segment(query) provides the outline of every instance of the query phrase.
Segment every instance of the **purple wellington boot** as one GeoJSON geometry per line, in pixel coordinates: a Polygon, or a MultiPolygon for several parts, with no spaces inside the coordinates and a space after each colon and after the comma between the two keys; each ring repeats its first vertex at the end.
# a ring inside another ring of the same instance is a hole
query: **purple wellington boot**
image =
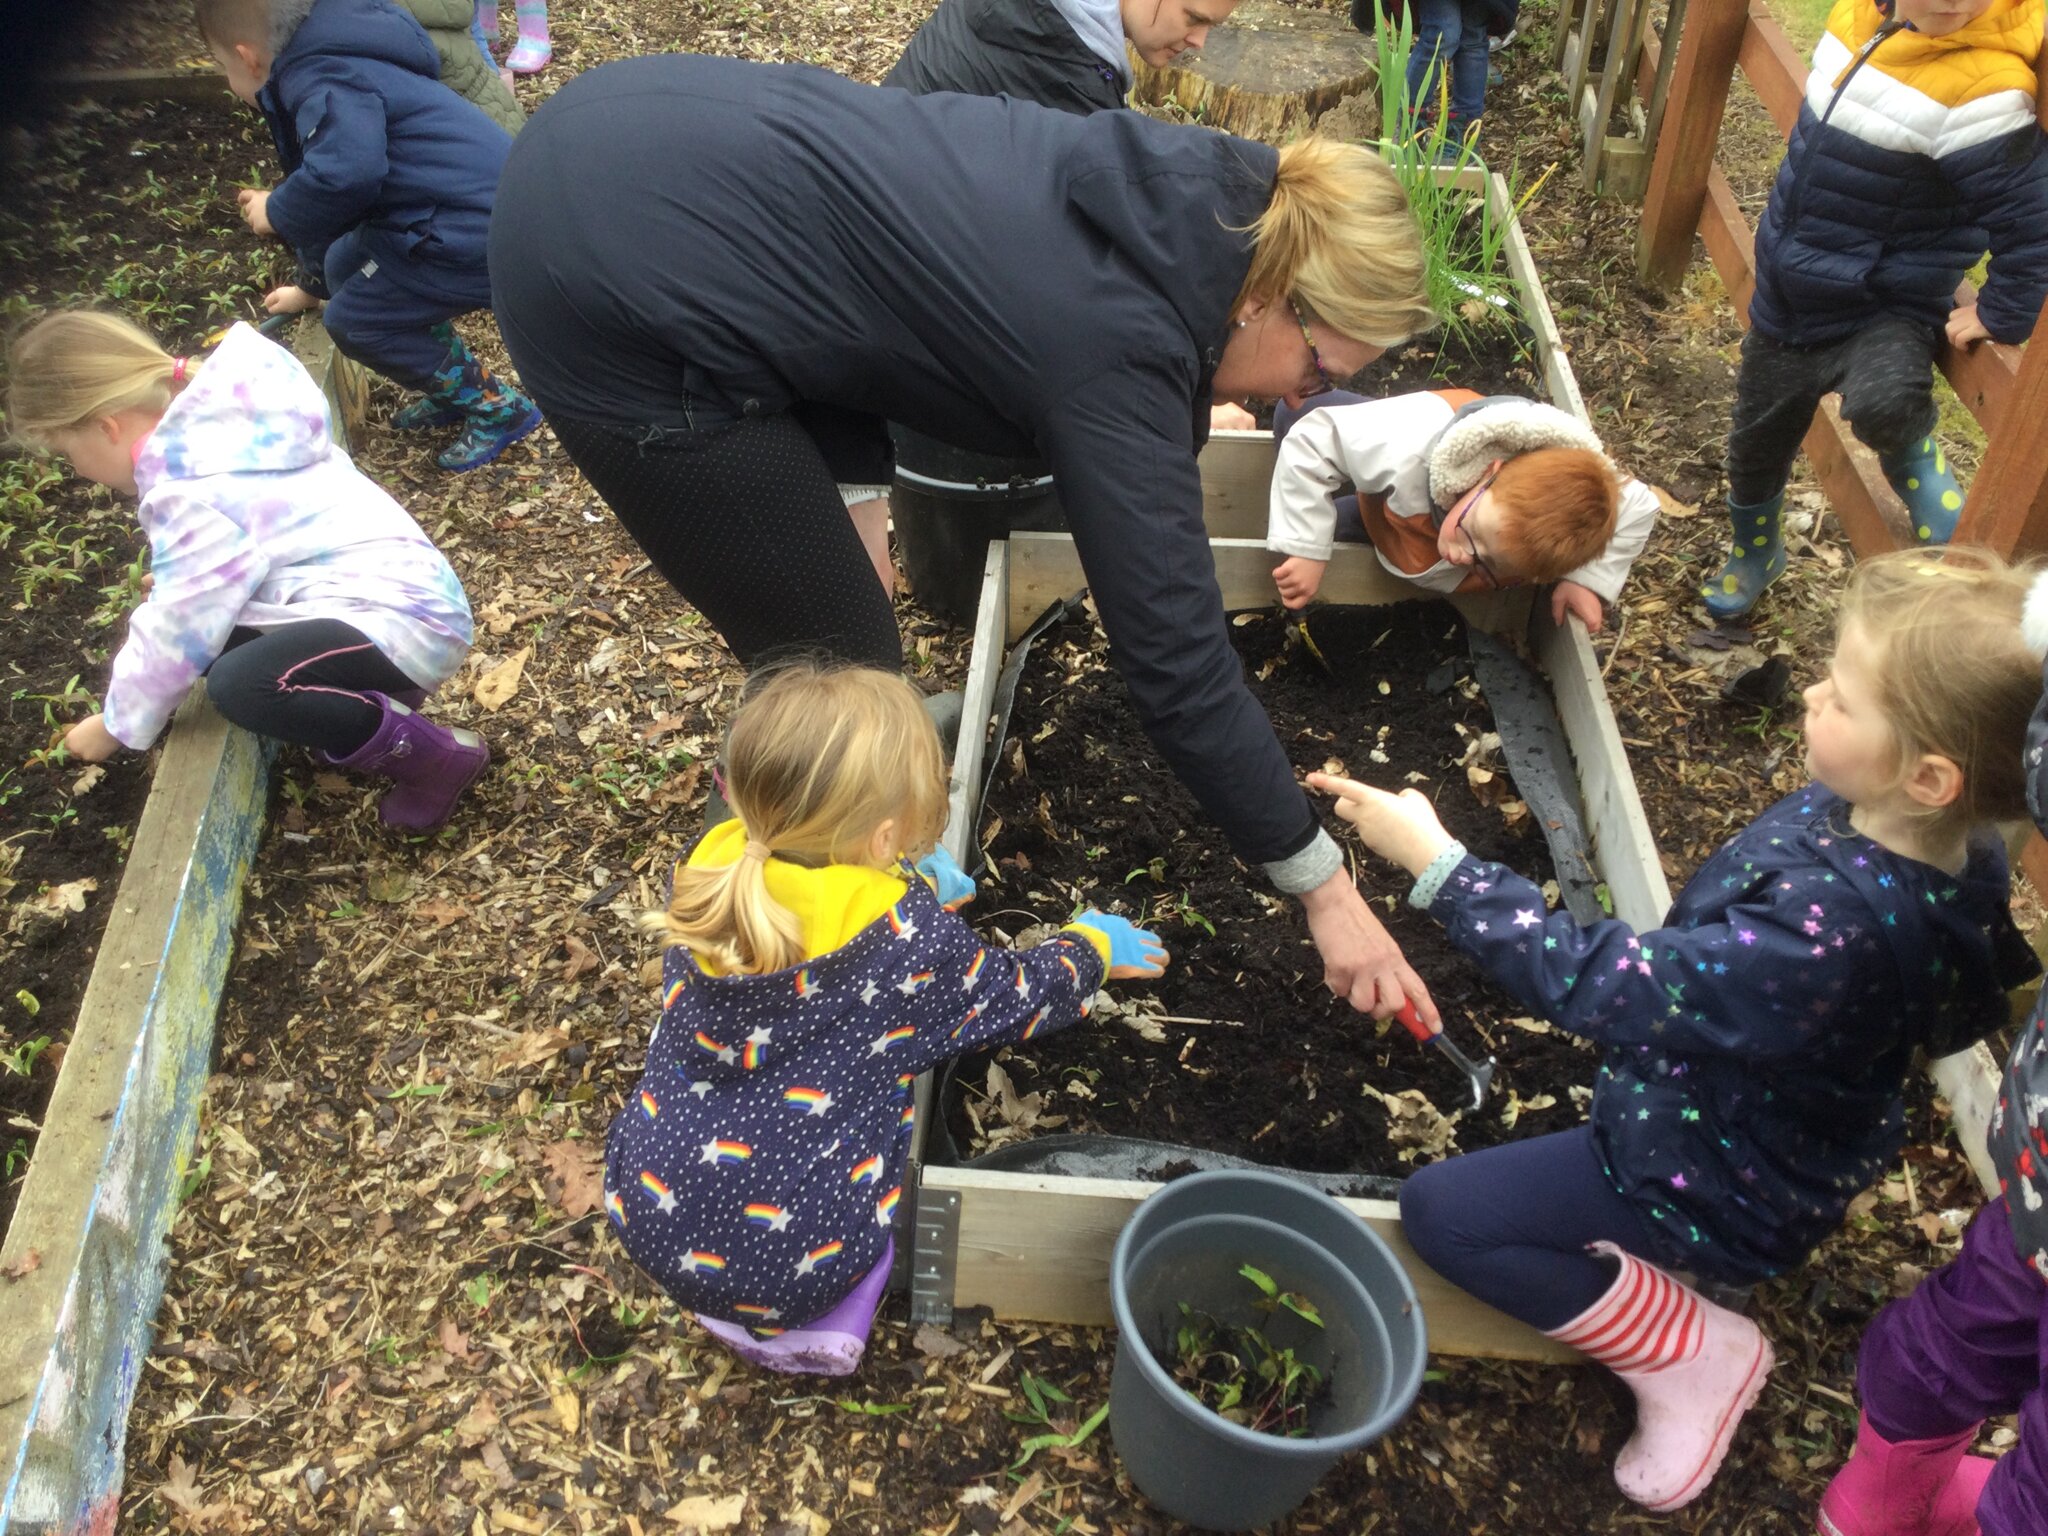
{"type": "Polygon", "coordinates": [[[849,1375],[858,1367],[892,1270],[894,1251],[893,1237],[886,1245],[880,1262],[859,1281],[848,1297],[823,1316],[800,1327],[774,1332],[764,1339],[757,1330],[696,1314],[697,1323],[746,1361],[761,1368],[785,1374],[849,1375]]]}
{"type": "Polygon", "coordinates": [[[343,758],[323,753],[327,761],[343,768],[381,775],[395,781],[380,803],[379,816],[385,824],[408,831],[430,831],[446,821],[459,797],[489,764],[488,744],[473,731],[436,725],[393,698],[370,690],[364,694],[384,712],[377,729],[364,745],[343,758]]]}
{"type": "Polygon", "coordinates": [[[1817,1521],[1819,1536],[1977,1536],[1976,1504],[1996,1462],[1966,1454],[1977,1430],[1975,1426],[1945,1438],[1914,1441],[1887,1441],[1863,1415],[1859,1417],[1858,1434],[1851,1457],[1824,1492],[1817,1521]]]}

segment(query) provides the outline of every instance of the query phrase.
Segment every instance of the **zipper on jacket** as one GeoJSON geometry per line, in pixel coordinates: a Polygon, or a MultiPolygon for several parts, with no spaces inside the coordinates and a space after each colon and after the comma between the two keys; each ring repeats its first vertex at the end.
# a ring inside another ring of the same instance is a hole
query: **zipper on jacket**
{"type": "Polygon", "coordinates": [[[1808,142],[1808,148],[1795,170],[1786,205],[1784,227],[1788,235],[1798,217],[1809,160],[1849,84],[1883,41],[1901,31],[1911,29],[1911,23],[1895,19],[1885,21],[1837,76],[1831,98],[1808,142]]]}

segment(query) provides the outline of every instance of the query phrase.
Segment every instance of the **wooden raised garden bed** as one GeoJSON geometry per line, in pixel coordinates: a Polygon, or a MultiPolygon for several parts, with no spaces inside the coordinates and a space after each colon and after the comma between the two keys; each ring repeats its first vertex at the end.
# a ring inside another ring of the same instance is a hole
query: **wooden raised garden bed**
{"type": "MultiPolygon", "coordinates": [[[[1109,1321],[1106,1277],[1110,1247],[1132,1209],[1156,1184],[925,1165],[921,1170],[921,1207],[945,1207],[957,1198],[957,1241],[918,1253],[927,1288],[949,1269],[954,1303],[992,1306],[997,1316],[1083,1324],[1109,1321]]],[[[1587,636],[1578,625],[1554,626],[1525,589],[1457,600],[1468,624],[1511,639],[1548,677],[1575,762],[1578,789],[1598,873],[1619,916],[1644,927],[1660,921],[1670,898],[1587,636]]],[[[1274,597],[1264,536],[1274,448],[1267,432],[1224,432],[1213,437],[1201,459],[1206,518],[1226,610],[1272,609],[1274,597]]],[[[998,674],[1009,646],[1046,607],[1086,584],[1074,546],[1065,534],[1020,534],[990,547],[967,690],[966,719],[985,720],[991,713],[998,674]]],[[[1415,1259],[1402,1240],[1397,1209],[1385,1199],[1351,1199],[1346,1203],[1392,1242],[1416,1281],[1436,1350],[1514,1358],[1567,1359],[1571,1353],[1450,1287],[1415,1259]]],[[[1563,410],[1586,414],[1528,250],[1499,177],[1484,182],[1495,216],[1508,223],[1505,256],[1547,393],[1563,410]]],[[[1386,573],[1369,547],[1339,544],[1324,578],[1322,598],[1335,605],[1412,603],[1422,594],[1386,573]]],[[[986,741],[968,730],[959,749],[948,843],[964,864],[978,856],[986,741]]],[[[1476,187],[1482,173],[1467,170],[1460,179],[1476,187]]]]}

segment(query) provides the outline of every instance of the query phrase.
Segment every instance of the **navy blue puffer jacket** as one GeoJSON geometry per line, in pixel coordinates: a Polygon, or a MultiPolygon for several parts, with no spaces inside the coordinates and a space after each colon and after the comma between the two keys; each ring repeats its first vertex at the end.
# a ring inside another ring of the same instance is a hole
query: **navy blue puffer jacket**
{"type": "Polygon", "coordinates": [[[1816,52],[1803,104],[1756,239],[1757,280],[1749,318],[1758,331],[1788,345],[1815,345],[1841,340],[1879,314],[1904,312],[1938,326],[1946,320],[1959,282],[1988,249],[1993,259],[1979,299],[1979,318],[1996,340],[2017,343],[2028,338],[2048,289],[2048,141],[2035,124],[2035,67],[2043,37],[2039,0],[2001,0],[1960,31],[1938,38],[1885,27],[1873,0],[1839,0],[1816,52]]]}

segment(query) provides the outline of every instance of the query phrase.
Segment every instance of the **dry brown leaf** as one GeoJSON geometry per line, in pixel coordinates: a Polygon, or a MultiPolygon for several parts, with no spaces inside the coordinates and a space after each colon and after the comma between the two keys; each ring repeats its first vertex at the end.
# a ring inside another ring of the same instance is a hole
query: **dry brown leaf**
{"type": "Polygon", "coordinates": [[[532,653],[532,647],[526,646],[488,669],[478,678],[473,690],[473,697],[480,707],[488,711],[500,709],[515,696],[527,661],[532,653]]]}
{"type": "Polygon", "coordinates": [[[536,1065],[565,1050],[572,1042],[567,1032],[558,1026],[544,1030],[528,1031],[520,1035],[499,1052],[495,1060],[498,1067],[524,1067],[536,1065]]]}
{"type": "Polygon", "coordinates": [[[665,1519],[687,1530],[710,1533],[728,1530],[738,1525],[743,1517],[747,1500],[744,1493],[722,1496],[699,1495],[684,1499],[666,1511],[665,1519]]]}
{"type": "Polygon", "coordinates": [[[945,1330],[930,1324],[919,1325],[913,1337],[913,1345],[924,1356],[937,1359],[945,1359],[962,1353],[970,1347],[945,1330]]]}
{"type": "Polygon", "coordinates": [[[475,1447],[500,1426],[500,1417],[495,1402],[487,1390],[479,1394],[463,1418],[455,1427],[456,1438],[464,1447],[475,1447]]]}
{"type": "Polygon", "coordinates": [[[565,1386],[558,1390],[552,1390],[550,1395],[553,1408],[564,1433],[573,1437],[576,1433],[580,1424],[581,1404],[574,1390],[565,1386]]]}
{"type": "Polygon", "coordinates": [[[79,797],[89,792],[104,778],[106,770],[103,764],[94,763],[86,766],[83,770],[72,782],[69,788],[70,796],[79,797]]]}
{"type": "Polygon", "coordinates": [[[471,1356],[467,1337],[452,1319],[444,1317],[438,1329],[438,1345],[448,1355],[464,1363],[468,1363],[471,1356]]]}
{"type": "Polygon", "coordinates": [[[196,1469],[186,1463],[174,1450],[170,1455],[168,1465],[169,1476],[157,1490],[160,1497],[187,1514],[195,1513],[202,1507],[204,1502],[197,1484],[196,1469]]]}
{"type": "Polygon", "coordinates": [[[1699,505],[1679,502],[1660,486],[1650,485],[1650,489],[1657,502],[1661,516],[1683,519],[1694,517],[1699,513],[1699,505]]]}
{"type": "Polygon", "coordinates": [[[1388,1113],[1387,1139],[1401,1161],[1413,1161],[1420,1155],[1439,1156],[1455,1146],[1457,1113],[1446,1117],[1421,1091],[1412,1089],[1390,1096],[1368,1084],[1363,1086],[1363,1094],[1380,1102],[1388,1113]]]}
{"type": "Polygon", "coordinates": [[[549,1172],[549,1193],[566,1218],[575,1219],[599,1208],[603,1201],[603,1160],[588,1142],[561,1140],[543,1149],[542,1158],[549,1172]]]}
{"type": "Polygon", "coordinates": [[[562,968],[562,980],[567,983],[598,968],[601,962],[597,954],[579,938],[573,935],[564,935],[563,946],[569,956],[562,968]]]}
{"type": "Polygon", "coordinates": [[[472,915],[472,910],[468,905],[437,897],[431,900],[417,904],[413,910],[415,915],[432,921],[437,931],[472,915]]]}
{"type": "Polygon", "coordinates": [[[86,904],[86,896],[97,889],[98,880],[88,877],[76,881],[66,882],[49,888],[34,898],[36,904],[52,912],[82,912],[86,904]]]}

